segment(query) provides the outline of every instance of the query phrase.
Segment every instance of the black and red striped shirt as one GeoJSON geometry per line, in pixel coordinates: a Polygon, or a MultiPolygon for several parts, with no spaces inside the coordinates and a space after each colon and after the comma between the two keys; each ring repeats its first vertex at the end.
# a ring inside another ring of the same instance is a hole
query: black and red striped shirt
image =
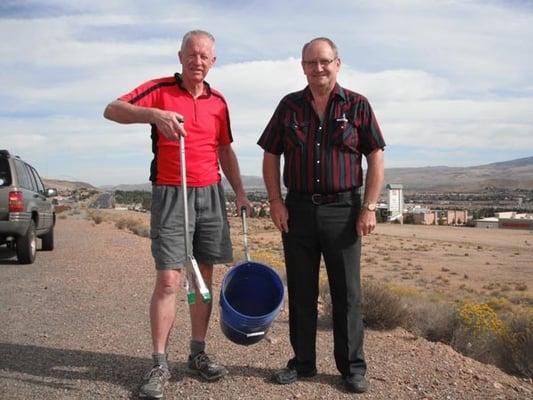
{"type": "Polygon", "coordinates": [[[364,96],[336,85],[330,96],[323,121],[320,120],[312,105],[313,96],[309,88],[289,94],[282,99],[257,143],[267,152],[278,155],[284,154],[283,182],[289,191],[304,193],[336,193],[361,187],[363,182],[361,158],[379,148],[383,149],[385,145],[378,123],[368,101],[364,96]]]}

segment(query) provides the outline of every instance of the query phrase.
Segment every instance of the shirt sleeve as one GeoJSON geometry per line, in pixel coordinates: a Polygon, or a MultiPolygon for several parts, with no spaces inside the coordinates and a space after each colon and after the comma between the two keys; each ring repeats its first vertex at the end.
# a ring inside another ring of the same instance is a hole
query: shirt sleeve
{"type": "Polygon", "coordinates": [[[257,144],[267,152],[273,154],[280,155],[283,153],[284,149],[282,137],[283,127],[283,116],[282,118],[284,106],[283,105],[283,101],[280,102],[266,127],[258,141],[257,144]]]}
{"type": "Polygon", "coordinates": [[[144,83],[139,86],[131,91],[119,97],[119,100],[122,100],[134,105],[142,107],[156,107],[159,102],[159,89],[158,91],[159,84],[152,80],[144,83]]]}
{"type": "Polygon", "coordinates": [[[360,122],[360,138],[359,143],[361,152],[366,155],[371,153],[378,148],[384,149],[386,145],[377,120],[368,100],[364,99],[359,110],[358,118],[360,122]]]}

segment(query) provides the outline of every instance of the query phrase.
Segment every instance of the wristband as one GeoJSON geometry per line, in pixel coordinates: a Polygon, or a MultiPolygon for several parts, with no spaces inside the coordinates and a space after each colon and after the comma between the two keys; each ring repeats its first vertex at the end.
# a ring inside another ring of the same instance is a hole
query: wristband
{"type": "Polygon", "coordinates": [[[276,198],[269,199],[268,202],[270,203],[274,202],[278,200],[282,200],[282,198],[280,197],[274,197],[276,198]]]}

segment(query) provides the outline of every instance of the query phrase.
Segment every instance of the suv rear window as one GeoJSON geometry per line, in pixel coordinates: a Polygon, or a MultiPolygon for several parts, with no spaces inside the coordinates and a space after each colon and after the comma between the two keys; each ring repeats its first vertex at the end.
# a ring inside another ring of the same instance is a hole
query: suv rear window
{"type": "Polygon", "coordinates": [[[4,158],[0,158],[0,187],[3,186],[10,186],[11,184],[11,176],[9,164],[8,160],[4,158]]]}
{"type": "Polygon", "coordinates": [[[14,162],[15,162],[15,166],[17,177],[17,182],[20,187],[30,190],[34,190],[33,187],[31,179],[25,165],[21,160],[15,159],[14,162]]]}

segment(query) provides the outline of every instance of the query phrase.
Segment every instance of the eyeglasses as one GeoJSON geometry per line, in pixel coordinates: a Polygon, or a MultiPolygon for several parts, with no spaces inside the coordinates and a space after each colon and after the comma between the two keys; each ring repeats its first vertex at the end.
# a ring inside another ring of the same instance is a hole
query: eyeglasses
{"type": "Polygon", "coordinates": [[[318,64],[322,67],[324,68],[326,67],[336,60],[338,58],[332,58],[334,59],[329,59],[309,60],[302,60],[302,64],[307,67],[309,67],[314,66],[318,64]]]}

